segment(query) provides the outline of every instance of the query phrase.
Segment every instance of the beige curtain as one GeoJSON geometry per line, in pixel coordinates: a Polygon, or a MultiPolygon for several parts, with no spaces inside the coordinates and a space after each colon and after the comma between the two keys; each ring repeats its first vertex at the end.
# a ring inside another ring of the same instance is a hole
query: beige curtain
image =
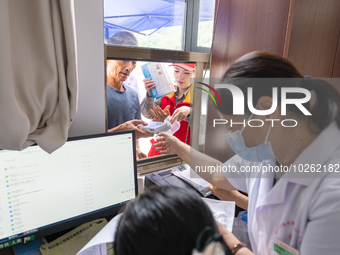
{"type": "Polygon", "coordinates": [[[68,136],[68,130],[76,114],[77,100],[76,51],[73,0],[0,0],[0,149],[21,150],[34,143],[38,144],[41,148],[50,153],[64,144],[68,136]]]}

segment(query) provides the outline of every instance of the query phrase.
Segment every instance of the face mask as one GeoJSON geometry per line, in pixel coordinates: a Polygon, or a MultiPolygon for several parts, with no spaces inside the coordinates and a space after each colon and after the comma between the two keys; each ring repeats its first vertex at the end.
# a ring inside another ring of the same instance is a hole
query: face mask
{"type": "MultiPolygon", "coordinates": [[[[226,137],[228,141],[230,146],[233,150],[238,155],[245,160],[249,161],[258,162],[262,162],[263,160],[276,159],[276,158],[273,152],[270,142],[268,142],[268,139],[271,128],[271,126],[269,127],[265,140],[265,142],[257,146],[249,148],[245,145],[244,139],[242,135],[242,133],[245,128],[245,125],[241,130],[241,131],[238,130],[234,132],[226,134],[226,137]]],[[[253,114],[251,114],[251,115],[247,121],[247,124],[251,118],[252,118],[253,114]]]]}

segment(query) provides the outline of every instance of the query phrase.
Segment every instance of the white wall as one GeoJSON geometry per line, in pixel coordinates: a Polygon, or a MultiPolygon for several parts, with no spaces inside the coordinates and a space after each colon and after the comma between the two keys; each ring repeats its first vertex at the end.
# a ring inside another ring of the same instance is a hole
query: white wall
{"type": "Polygon", "coordinates": [[[105,93],[106,87],[104,77],[104,53],[103,30],[103,4],[101,0],[74,0],[77,43],[78,80],[79,84],[78,112],[69,132],[69,136],[75,136],[92,134],[105,132],[105,111],[106,113],[105,93]]]}

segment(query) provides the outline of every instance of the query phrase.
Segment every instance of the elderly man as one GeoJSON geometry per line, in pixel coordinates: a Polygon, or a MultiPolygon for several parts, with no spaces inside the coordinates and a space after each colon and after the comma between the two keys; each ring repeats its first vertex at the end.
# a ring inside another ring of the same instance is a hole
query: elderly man
{"type": "MultiPolygon", "coordinates": [[[[136,61],[126,60],[107,60],[107,96],[108,118],[108,127],[109,131],[113,131],[120,130],[119,126],[129,121],[136,120],[141,120],[141,111],[137,92],[130,87],[125,83],[129,76],[136,66],[136,61]]],[[[128,40],[124,44],[135,46],[136,42],[134,36],[129,33],[128,40]]],[[[147,156],[139,150],[139,143],[137,139],[136,142],[137,158],[144,158],[147,156]]],[[[108,42],[109,44],[123,36],[121,31],[119,35],[115,34],[108,42]]]]}
{"type": "MultiPolygon", "coordinates": [[[[112,45],[123,46],[131,46],[136,47],[138,46],[137,41],[137,40],[133,34],[129,32],[125,31],[120,31],[116,33],[111,37],[111,38],[106,41],[106,44],[112,45]]],[[[124,83],[124,85],[126,85],[130,87],[136,91],[138,95],[139,99],[140,102],[141,100],[141,96],[139,88],[137,79],[132,75],[130,75],[124,83]]]]}
{"type": "Polygon", "coordinates": [[[127,121],[135,119],[141,119],[141,113],[140,106],[138,98],[138,94],[130,87],[123,84],[127,79],[136,66],[136,61],[114,60],[107,60],[107,95],[108,117],[108,129],[113,128],[127,121]]]}

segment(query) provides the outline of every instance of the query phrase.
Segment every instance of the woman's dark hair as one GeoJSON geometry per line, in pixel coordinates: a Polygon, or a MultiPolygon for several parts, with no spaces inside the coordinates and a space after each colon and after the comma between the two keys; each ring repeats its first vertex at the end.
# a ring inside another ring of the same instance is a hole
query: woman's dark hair
{"type": "Polygon", "coordinates": [[[114,248],[116,255],[137,255],[141,254],[156,255],[185,255],[190,254],[195,247],[195,243],[197,238],[204,228],[209,227],[210,231],[206,231],[202,239],[203,243],[213,234],[218,232],[213,216],[210,210],[199,196],[193,191],[170,186],[151,189],[142,194],[134,201],[128,204],[120,220],[115,237],[114,248]]]}
{"type": "MultiPolygon", "coordinates": [[[[240,58],[231,65],[225,73],[223,83],[227,83],[235,85],[242,90],[243,94],[247,99],[247,87],[253,87],[253,97],[254,107],[259,98],[263,96],[268,96],[272,97],[272,87],[278,87],[278,104],[281,100],[281,87],[301,87],[315,92],[317,98],[315,104],[312,108],[309,101],[302,105],[312,114],[309,118],[322,130],[335,120],[340,128],[340,96],[338,91],[330,84],[326,81],[309,77],[303,77],[301,73],[297,70],[291,62],[279,56],[263,52],[252,52],[240,58]]],[[[222,106],[218,105],[218,110],[223,113],[228,115],[232,115],[233,109],[233,100],[230,92],[225,89],[218,89],[218,93],[223,99],[222,106]]],[[[295,105],[287,105],[287,111],[302,117],[305,116],[295,105]]],[[[301,93],[289,93],[289,98],[301,98],[301,93]]],[[[250,113],[245,99],[245,111],[250,113]]]]}

